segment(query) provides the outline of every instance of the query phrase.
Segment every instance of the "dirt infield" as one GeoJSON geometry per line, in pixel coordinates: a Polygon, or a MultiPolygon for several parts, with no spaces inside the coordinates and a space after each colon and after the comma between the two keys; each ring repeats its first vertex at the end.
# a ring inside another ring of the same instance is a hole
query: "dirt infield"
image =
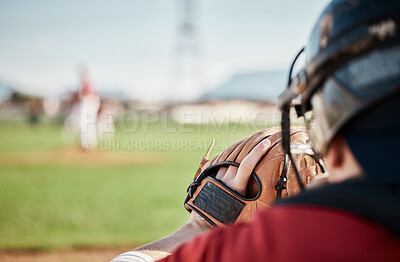
{"type": "Polygon", "coordinates": [[[119,248],[104,248],[82,249],[72,249],[57,251],[36,251],[32,252],[20,251],[0,251],[0,261],[5,262],[60,262],[74,262],[89,261],[93,262],[108,261],[120,254],[129,250],[133,248],[130,247],[123,247],[119,248]]]}

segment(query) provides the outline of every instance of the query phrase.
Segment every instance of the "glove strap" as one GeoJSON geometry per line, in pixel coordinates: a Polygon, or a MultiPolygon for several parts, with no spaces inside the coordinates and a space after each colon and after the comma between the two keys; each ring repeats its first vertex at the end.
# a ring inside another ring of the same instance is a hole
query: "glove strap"
{"type": "Polygon", "coordinates": [[[246,204],[244,201],[242,201],[224,189],[225,185],[221,182],[211,177],[207,177],[207,178],[203,180],[202,186],[194,198],[189,201],[186,205],[200,215],[210,223],[214,226],[224,224],[228,224],[232,223],[237,220],[237,219],[243,210],[246,204]]]}
{"type": "Polygon", "coordinates": [[[188,193],[185,200],[185,207],[189,212],[194,211],[200,215],[212,225],[214,226],[233,223],[237,220],[245,208],[251,208],[250,202],[256,200],[261,193],[262,185],[257,175],[253,172],[252,174],[258,185],[259,189],[257,195],[251,198],[247,198],[242,196],[238,193],[227,186],[221,181],[215,178],[216,173],[220,167],[237,166],[240,164],[232,161],[223,161],[211,166],[203,171],[194,182],[189,185],[188,189],[188,193]]]}

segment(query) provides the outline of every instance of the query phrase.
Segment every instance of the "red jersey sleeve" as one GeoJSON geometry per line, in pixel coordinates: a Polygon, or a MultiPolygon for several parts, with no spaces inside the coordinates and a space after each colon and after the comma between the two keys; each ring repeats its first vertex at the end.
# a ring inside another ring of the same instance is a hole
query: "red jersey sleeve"
{"type": "Polygon", "coordinates": [[[179,248],[171,256],[159,261],[172,262],[181,262],[185,261],[190,262],[213,261],[268,261],[265,256],[267,252],[268,257],[272,258],[276,257],[279,251],[276,246],[274,234],[280,234],[279,229],[272,226],[268,229],[269,234],[263,234],[263,230],[264,224],[268,224],[267,220],[262,224],[262,216],[257,215],[251,224],[237,224],[227,227],[223,227],[217,228],[209,232],[202,236],[197,237],[190,242],[183,245],[179,248]],[[271,249],[271,251],[266,252],[266,249],[271,249]]]}
{"type": "Polygon", "coordinates": [[[222,262],[245,261],[259,262],[272,261],[353,261],[397,261],[400,256],[400,240],[378,225],[346,212],[342,212],[334,209],[303,206],[290,207],[286,206],[259,212],[250,224],[236,224],[229,227],[223,227],[212,230],[204,235],[197,237],[190,242],[183,245],[174,251],[172,255],[160,261],[167,262],[199,262],[203,261],[222,262]]]}

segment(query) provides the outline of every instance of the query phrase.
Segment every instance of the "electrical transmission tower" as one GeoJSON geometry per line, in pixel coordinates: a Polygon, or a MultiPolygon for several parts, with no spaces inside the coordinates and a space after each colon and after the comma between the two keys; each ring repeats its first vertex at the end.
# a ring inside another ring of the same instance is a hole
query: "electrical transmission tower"
{"type": "Polygon", "coordinates": [[[197,8],[198,0],[177,0],[178,8],[178,24],[176,40],[174,48],[171,88],[170,99],[173,101],[190,101],[197,97],[201,93],[202,75],[200,42],[198,29],[196,23],[197,8]]]}

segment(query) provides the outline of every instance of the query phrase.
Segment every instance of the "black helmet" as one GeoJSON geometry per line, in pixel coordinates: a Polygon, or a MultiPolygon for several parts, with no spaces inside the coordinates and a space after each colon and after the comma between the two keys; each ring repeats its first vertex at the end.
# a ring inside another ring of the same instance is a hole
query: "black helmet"
{"type": "MultiPolygon", "coordinates": [[[[324,155],[332,140],[335,135],[348,129],[355,130],[351,126],[360,117],[391,100],[391,105],[399,105],[400,99],[393,100],[393,97],[399,97],[400,89],[400,1],[388,0],[334,0],[325,9],[314,27],[307,45],[296,57],[289,74],[288,88],[280,95],[278,103],[282,111],[282,129],[285,149],[290,156],[290,149],[288,137],[290,122],[290,107],[294,105],[298,116],[303,117],[309,134],[312,148],[317,156],[324,155]],[[296,76],[292,78],[292,71],[298,57],[303,50],[306,55],[306,63],[304,67],[296,76]]],[[[386,125],[391,122],[383,117],[383,123],[375,122],[368,126],[386,125]]],[[[399,121],[393,121],[388,128],[397,128],[397,132],[400,126],[399,121]]]]}

